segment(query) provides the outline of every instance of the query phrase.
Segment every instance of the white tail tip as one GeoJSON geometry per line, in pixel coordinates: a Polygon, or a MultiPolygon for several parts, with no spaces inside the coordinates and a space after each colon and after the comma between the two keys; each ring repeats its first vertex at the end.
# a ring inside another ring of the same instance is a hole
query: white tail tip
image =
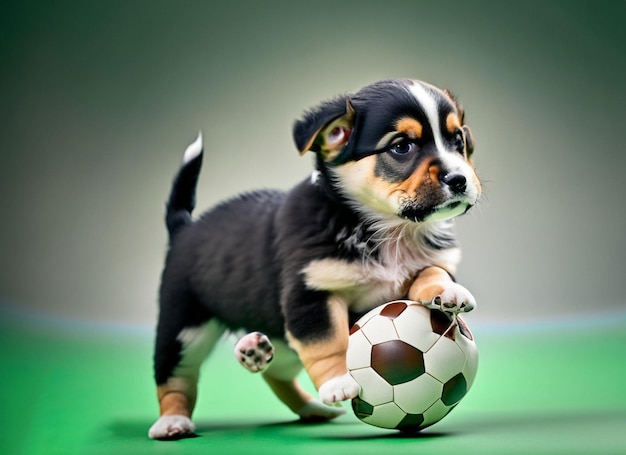
{"type": "Polygon", "coordinates": [[[183,159],[183,165],[191,161],[197,157],[201,153],[203,149],[202,133],[200,130],[195,141],[189,145],[185,151],[183,159]]]}

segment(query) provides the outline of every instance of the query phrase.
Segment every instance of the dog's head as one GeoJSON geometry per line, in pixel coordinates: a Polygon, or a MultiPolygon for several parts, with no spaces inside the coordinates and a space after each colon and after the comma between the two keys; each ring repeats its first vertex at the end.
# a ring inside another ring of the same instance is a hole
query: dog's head
{"type": "Polygon", "coordinates": [[[294,139],[301,154],[311,151],[316,152],[318,164],[329,178],[332,186],[357,207],[370,215],[384,217],[391,215],[417,222],[448,219],[464,213],[477,202],[482,188],[472,165],[473,139],[469,127],[464,124],[464,111],[450,93],[423,82],[412,80],[390,80],[372,84],[351,95],[330,100],[309,111],[294,125],[294,139]]]}

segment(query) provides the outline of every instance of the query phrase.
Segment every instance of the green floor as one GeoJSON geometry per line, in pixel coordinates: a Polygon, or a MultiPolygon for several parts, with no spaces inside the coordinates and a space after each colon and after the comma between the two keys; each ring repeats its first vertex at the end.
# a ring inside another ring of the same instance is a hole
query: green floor
{"type": "Polygon", "coordinates": [[[151,375],[151,336],[80,328],[50,328],[39,323],[0,322],[0,453],[12,455],[64,454],[234,454],[265,453],[381,455],[386,453],[453,454],[626,454],[626,321],[599,324],[521,329],[474,328],[481,356],[476,385],[453,412],[439,423],[416,436],[407,437],[395,432],[378,429],[361,423],[350,413],[329,424],[303,425],[295,423],[293,416],[274,398],[259,377],[245,372],[231,357],[229,344],[225,342],[205,365],[200,391],[201,395],[195,419],[200,437],[172,442],[155,442],[147,438],[147,431],[157,414],[151,375]]]}

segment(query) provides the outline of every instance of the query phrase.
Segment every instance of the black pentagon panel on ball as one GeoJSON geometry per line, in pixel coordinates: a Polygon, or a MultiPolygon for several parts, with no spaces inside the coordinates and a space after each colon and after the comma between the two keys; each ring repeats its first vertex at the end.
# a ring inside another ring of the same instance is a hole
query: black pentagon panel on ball
{"type": "Polygon", "coordinates": [[[455,340],[455,330],[450,330],[451,323],[450,319],[446,314],[441,311],[437,310],[430,310],[430,316],[431,324],[433,331],[439,335],[444,335],[448,338],[455,340]]]}
{"type": "Polygon", "coordinates": [[[357,417],[361,419],[372,415],[374,410],[374,406],[359,397],[355,397],[352,401],[352,407],[353,411],[357,417]]]}
{"type": "Polygon", "coordinates": [[[459,373],[444,384],[441,400],[448,406],[453,405],[457,403],[464,397],[467,392],[467,383],[465,378],[462,373],[459,373]]]}
{"type": "Polygon", "coordinates": [[[400,431],[408,433],[413,433],[422,430],[422,425],[424,421],[424,416],[421,414],[407,414],[402,420],[396,427],[400,431]]]}
{"type": "Polygon", "coordinates": [[[393,302],[388,304],[384,307],[380,313],[380,315],[393,319],[399,316],[406,309],[408,305],[403,302],[393,302]]]}
{"type": "Polygon", "coordinates": [[[371,367],[384,379],[391,385],[395,385],[410,381],[425,373],[423,353],[416,348],[400,340],[391,340],[372,346],[371,357],[371,367]]]}

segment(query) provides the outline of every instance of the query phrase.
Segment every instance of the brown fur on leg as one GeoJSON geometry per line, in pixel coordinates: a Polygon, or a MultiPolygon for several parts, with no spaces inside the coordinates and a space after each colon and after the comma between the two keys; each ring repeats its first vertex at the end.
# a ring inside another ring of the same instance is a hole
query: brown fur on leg
{"type": "Polygon", "coordinates": [[[330,334],[326,339],[309,343],[303,343],[288,334],[290,346],[297,351],[306,371],[317,389],[328,380],[347,373],[346,356],[349,334],[349,326],[347,306],[343,299],[336,297],[331,297],[328,302],[331,323],[330,334]]]}
{"type": "Polygon", "coordinates": [[[274,341],[275,359],[262,374],[266,382],[275,394],[290,410],[299,415],[302,421],[323,421],[333,419],[346,412],[342,407],[327,406],[307,392],[298,382],[297,377],[303,366],[296,352],[288,347],[285,343],[280,340],[274,341]]]}
{"type": "Polygon", "coordinates": [[[186,386],[186,381],[179,378],[170,378],[166,384],[158,386],[157,392],[160,408],[160,418],[153,424],[148,433],[149,437],[153,439],[163,440],[170,439],[178,439],[193,436],[195,427],[190,418],[195,402],[195,387],[193,390],[186,386]]]}
{"type": "Polygon", "coordinates": [[[346,335],[345,346],[338,348],[337,343],[341,342],[338,339],[327,342],[303,346],[299,351],[306,369],[316,388],[319,390],[320,386],[332,378],[343,375],[347,372],[346,361],[346,356],[348,333],[346,330],[346,335]]]}
{"type": "Polygon", "coordinates": [[[274,359],[262,374],[264,379],[278,398],[291,410],[295,413],[299,413],[302,407],[313,398],[309,393],[302,389],[296,378],[302,369],[302,365],[296,353],[291,349],[281,340],[275,340],[273,344],[274,346],[274,359]]]}
{"type": "Polygon", "coordinates": [[[444,292],[446,286],[454,282],[453,281],[447,271],[440,267],[436,266],[431,266],[421,271],[417,278],[411,286],[408,295],[409,299],[419,302],[430,302],[436,297],[444,292]]]}
{"type": "Polygon", "coordinates": [[[196,392],[195,387],[190,386],[185,380],[177,378],[170,378],[167,383],[157,387],[157,394],[159,402],[161,416],[168,415],[183,415],[190,418],[196,403],[196,392]]]}

